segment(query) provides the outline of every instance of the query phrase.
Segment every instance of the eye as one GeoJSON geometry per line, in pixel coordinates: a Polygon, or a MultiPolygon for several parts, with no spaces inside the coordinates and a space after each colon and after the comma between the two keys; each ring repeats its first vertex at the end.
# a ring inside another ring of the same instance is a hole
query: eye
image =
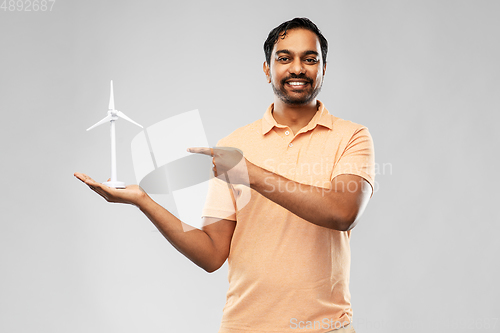
{"type": "Polygon", "coordinates": [[[314,58],[307,58],[305,61],[308,63],[313,64],[317,63],[318,61],[318,59],[314,58]]]}
{"type": "Polygon", "coordinates": [[[289,58],[287,57],[280,57],[279,56],[278,61],[283,62],[285,62],[289,60],[289,58]]]}

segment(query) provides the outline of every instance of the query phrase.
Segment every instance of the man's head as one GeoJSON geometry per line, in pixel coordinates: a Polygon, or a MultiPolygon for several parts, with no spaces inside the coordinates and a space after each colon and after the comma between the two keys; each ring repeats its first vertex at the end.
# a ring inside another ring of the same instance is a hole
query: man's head
{"type": "Polygon", "coordinates": [[[326,68],[327,41],[314,23],[305,18],[296,18],[282,24],[271,31],[264,45],[264,49],[266,56],[266,61],[263,68],[268,80],[272,85],[275,94],[283,103],[291,105],[303,105],[314,101],[321,88],[326,68]]]}
{"type": "Polygon", "coordinates": [[[315,33],[320,43],[322,58],[324,66],[326,66],[327,58],[328,47],[328,43],[326,39],[315,24],[307,18],[295,18],[281,24],[272,30],[269,34],[264,44],[264,50],[266,61],[270,66],[273,47],[277,43],[279,39],[284,39],[288,31],[294,29],[305,29],[315,33]]]}

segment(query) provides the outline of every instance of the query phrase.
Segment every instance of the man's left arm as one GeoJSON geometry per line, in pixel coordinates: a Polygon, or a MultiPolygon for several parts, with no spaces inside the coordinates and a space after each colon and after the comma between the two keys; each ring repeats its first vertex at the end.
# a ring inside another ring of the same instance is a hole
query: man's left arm
{"type": "Polygon", "coordinates": [[[304,184],[294,181],[260,167],[248,161],[238,149],[227,147],[218,147],[216,148],[190,148],[188,151],[212,156],[215,167],[214,172],[217,177],[231,184],[242,184],[250,187],[264,196],[300,217],[314,224],[341,231],[346,231],[352,229],[366,206],[372,193],[372,185],[361,176],[347,173],[336,174],[332,180],[329,188],[318,187],[304,184]]]}
{"type": "Polygon", "coordinates": [[[341,174],[332,179],[330,189],[303,184],[296,182],[247,162],[250,187],[262,195],[302,218],[314,224],[336,230],[345,231],[352,229],[364,210],[370,198],[372,191],[371,185],[363,178],[357,175],[349,174],[341,174]]]}

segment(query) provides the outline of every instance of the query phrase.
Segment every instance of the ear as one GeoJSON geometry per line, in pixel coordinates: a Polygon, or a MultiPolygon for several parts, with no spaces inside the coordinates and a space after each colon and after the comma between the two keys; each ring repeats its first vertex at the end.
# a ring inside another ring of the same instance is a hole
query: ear
{"type": "Polygon", "coordinates": [[[268,83],[272,82],[271,81],[270,72],[270,70],[269,66],[266,61],[263,64],[263,70],[266,76],[268,83]]]}
{"type": "Polygon", "coordinates": [[[326,72],[326,67],[327,65],[325,61],[323,68],[323,76],[325,76],[326,72]]]}

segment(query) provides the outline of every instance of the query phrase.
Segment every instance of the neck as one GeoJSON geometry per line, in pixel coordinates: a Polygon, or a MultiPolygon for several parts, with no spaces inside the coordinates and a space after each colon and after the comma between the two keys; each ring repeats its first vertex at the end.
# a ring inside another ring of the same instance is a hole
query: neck
{"type": "Polygon", "coordinates": [[[273,116],[277,123],[283,125],[287,126],[291,129],[294,134],[307,125],[317,112],[318,107],[317,100],[315,99],[307,104],[295,105],[287,104],[278,98],[275,97],[273,113],[273,116]]]}

